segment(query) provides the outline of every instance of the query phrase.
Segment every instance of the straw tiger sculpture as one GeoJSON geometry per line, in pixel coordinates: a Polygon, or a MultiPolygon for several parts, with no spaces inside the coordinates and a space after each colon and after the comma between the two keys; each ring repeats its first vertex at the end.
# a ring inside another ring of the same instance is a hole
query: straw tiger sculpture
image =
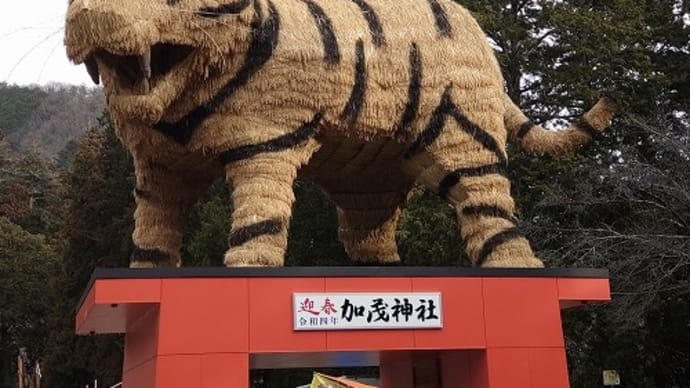
{"type": "Polygon", "coordinates": [[[84,63],[95,82],[102,80],[109,107],[118,135],[133,156],[136,171],[134,248],[131,267],[179,266],[184,214],[213,181],[224,175],[232,190],[232,215],[229,248],[223,260],[229,266],[282,266],[294,194],[292,185],[298,174],[319,184],[338,208],[339,236],[350,258],[359,262],[386,263],[399,261],[394,234],[401,207],[414,183],[420,183],[437,192],[455,207],[462,239],[473,265],[493,267],[537,267],[542,265],[516,227],[509,181],[503,173],[507,160],[505,145],[508,137],[530,152],[555,155],[569,152],[587,143],[610,123],[614,103],[605,96],[570,129],[554,133],[530,122],[505,94],[500,68],[482,30],[464,7],[447,0],[70,0],[64,36],[68,55],[74,63],[84,63]]]}

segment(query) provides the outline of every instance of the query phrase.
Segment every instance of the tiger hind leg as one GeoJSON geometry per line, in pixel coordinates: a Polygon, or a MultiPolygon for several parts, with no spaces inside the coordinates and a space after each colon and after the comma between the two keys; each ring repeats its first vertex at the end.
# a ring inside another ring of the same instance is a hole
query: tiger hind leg
{"type": "Polygon", "coordinates": [[[534,255],[528,241],[518,230],[514,213],[514,202],[510,194],[510,182],[502,172],[503,166],[499,164],[488,164],[477,167],[450,170],[437,165],[427,168],[421,175],[421,179],[427,186],[437,190],[456,210],[460,234],[464,243],[466,252],[473,265],[485,267],[543,267],[543,263],[534,255]]]}
{"type": "Polygon", "coordinates": [[[517,227],[514,215],[514,202],[510,194],[510,183],[507,177],[499,173],[491,173],[483,176],[461,178],[457,186],[448,191],[458,191],[458,193],[449,193],[449,198],[456,198],[462,195],[462,201],[451,201],[456,209],[462,238],[465,243],[467,254],[475,265],[485,267],[543,267],[543,263],[534,255],[527,239],[522,235],[517,227]]]}
{"type": "Polygon", "coordinates": [[[460,231],[468,257],[475,266],[490,267],[542,267],[543,263],[534,255],[528,241],[519,233],[514,218],[514,202],[510,194],[510,182],[502,172],[506,163],[505,139],[500,139],[497,134],[504,133],[500,115],[485,115],[482,125],[499,130],[489,132],[463,114],[453,102],[448,89],[439,106],[435,111],[428,125],[407,152],[403,168],[406,172],[428,187],[434,189],[456,209],[460,231]]]}
{"type": "Polygon", "coordinates": [[[401,212],[400,207],[406,196],[406,192],[387,192],[383,193],[331,193],[330,197],[337,206],[338,224],[339,224],[338,235],[349,257],[355,261],[370,264],[392,264],[400,261],[395,236],[397,222],[401,212]]]}

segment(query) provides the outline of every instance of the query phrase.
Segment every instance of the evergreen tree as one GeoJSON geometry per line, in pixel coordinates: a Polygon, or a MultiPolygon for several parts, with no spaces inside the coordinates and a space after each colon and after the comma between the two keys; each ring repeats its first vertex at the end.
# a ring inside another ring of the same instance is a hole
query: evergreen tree
{"type": "Polygon", "coordinates": [[[97,378],[103,384],[114,384],[120,380],[122,356],[121,340],[117,337],[105,336],[95,338],[75,337],[74,332],[74,310],[88,280],[95,267],[126,267],[132,247],[131,240],[133,209],[132,191],[134,187],[133,168],[131,162],[116,137],[111,122],[104,116],[99,127],[92,129],[80,143],[72,170],[65,178],[65,194],[68,205],[63,231],[66,247],[52,285],[53,309],[49,318],[50,333],[44,371],[47,386],[81,387],[97,378]]]}
{"type": "Polygon", "coordinates": [[[56,257],[52,248],[42,235],[35,235],[27,232],[4,217],[0,217],[0,387],[9,388],[14,386],[17,354],[20,348],[25,348],[34,361],[45,351],[45,340],[47,333],[46,316],[50,306],[47,296],[50,290],[47,281],[56,271],[56,257]]]}
{"type": "Polygon", "coordinates": [[[34,110],[41,104],[42,100],[46,97],[46,93],[37,87],[33,87],[27,88],[16,85],[10,85],[0,81],[0,128],[7,136],[11,135],[29,121],[34,110]]]}
{"type": "Polygon", "coordinates": [[[350,265],[351,263],[345,252],[344,248],[337,236],[337,219],[335,206],[327,199],[317,185],[306,181],[297,181],[294,186],[296,199],[293,209],[293,217],[291,221],[286,259],[286,265],[303,266],[319,266],[350,265]]]}
{"type": "Polygon", "coordinates": [[[211,187],[203,199],[192,208],[185,227],[182,254],[184,266],[222,266],[224,254],[227,249],[227,243],[230,227],[230,201],[226,183],[219,181],[211,187]]]}
{"type": "Polygon", "coordinates": [[[455,211],[452,207],[442,200],[433,192],[417,187],[413,191],[411,196],[401,216],[396,236],[403,265],[432,266],[469,266],[470,263],[465,254],[458,231],[455,211]]]}
{"type": "Polygon", "coordinates": [[[561,1],[513,0],[507,1],[470,0],[461,2],[472,10],[494,44],[503,70],[509,95],[536,119],[542,120],[554,117],[568,119],[576,116],[593,103],[601,90],[615,90],[624,109],[646,114],[656,111],[657,106],[671,102],[676,107],[687,107],[690,76],[690,44],[688,40],[688,27],[683,19],[689,10],[686,2],[673,0],[615,0],[611,1],[581,0],[561,1]]]}

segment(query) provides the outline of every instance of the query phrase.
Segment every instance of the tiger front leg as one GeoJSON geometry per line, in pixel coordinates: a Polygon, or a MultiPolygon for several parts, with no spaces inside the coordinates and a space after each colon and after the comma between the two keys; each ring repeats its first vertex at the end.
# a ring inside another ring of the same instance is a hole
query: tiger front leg
{"type": "Polygon", "coordinates": [[[130,268],[175,267],[179,267],[181,263],[180,249],[182,244],[182,231],[186,214],[199,197],[208,187],[213,179],[210,175],[184,173],[180,171],[171,170],[168,166],[156,162],[139,160],[135,159],[137,185],[134,193],[136,204],[136,209],[134,214],[135,226],[133,234],[133,240],[135,247],[130,259],[130,268]]]}
{"type": "Polygon", "coordinates": [[[229,248],[224,257],[225,266],[282,266],[287,245],[287,233],[291,216],[291,210],[294,199],[293,184],[299,167],[307,162],[317,147],[315,140],[309,140],[295,148],[290,148],[275,152],[271,147],[247,146],[228,151],[220,158],[226,161],[226,178],[232,190],[231,198],[233,207],[231,230],[228,241],[229,248]]]}

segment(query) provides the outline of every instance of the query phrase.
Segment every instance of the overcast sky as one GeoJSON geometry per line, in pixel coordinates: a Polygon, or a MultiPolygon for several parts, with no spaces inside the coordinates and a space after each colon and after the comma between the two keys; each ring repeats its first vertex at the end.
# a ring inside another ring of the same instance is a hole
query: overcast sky
{"type": "Polygon", "coordinates": [[[83,65],[75,66],[67,60],[63,43],[64,14],[67,7],[68,0],[0,0],[0,81],[21,85],[34,84],[44,84],[52,82],[93,85],[83,65]]]}

